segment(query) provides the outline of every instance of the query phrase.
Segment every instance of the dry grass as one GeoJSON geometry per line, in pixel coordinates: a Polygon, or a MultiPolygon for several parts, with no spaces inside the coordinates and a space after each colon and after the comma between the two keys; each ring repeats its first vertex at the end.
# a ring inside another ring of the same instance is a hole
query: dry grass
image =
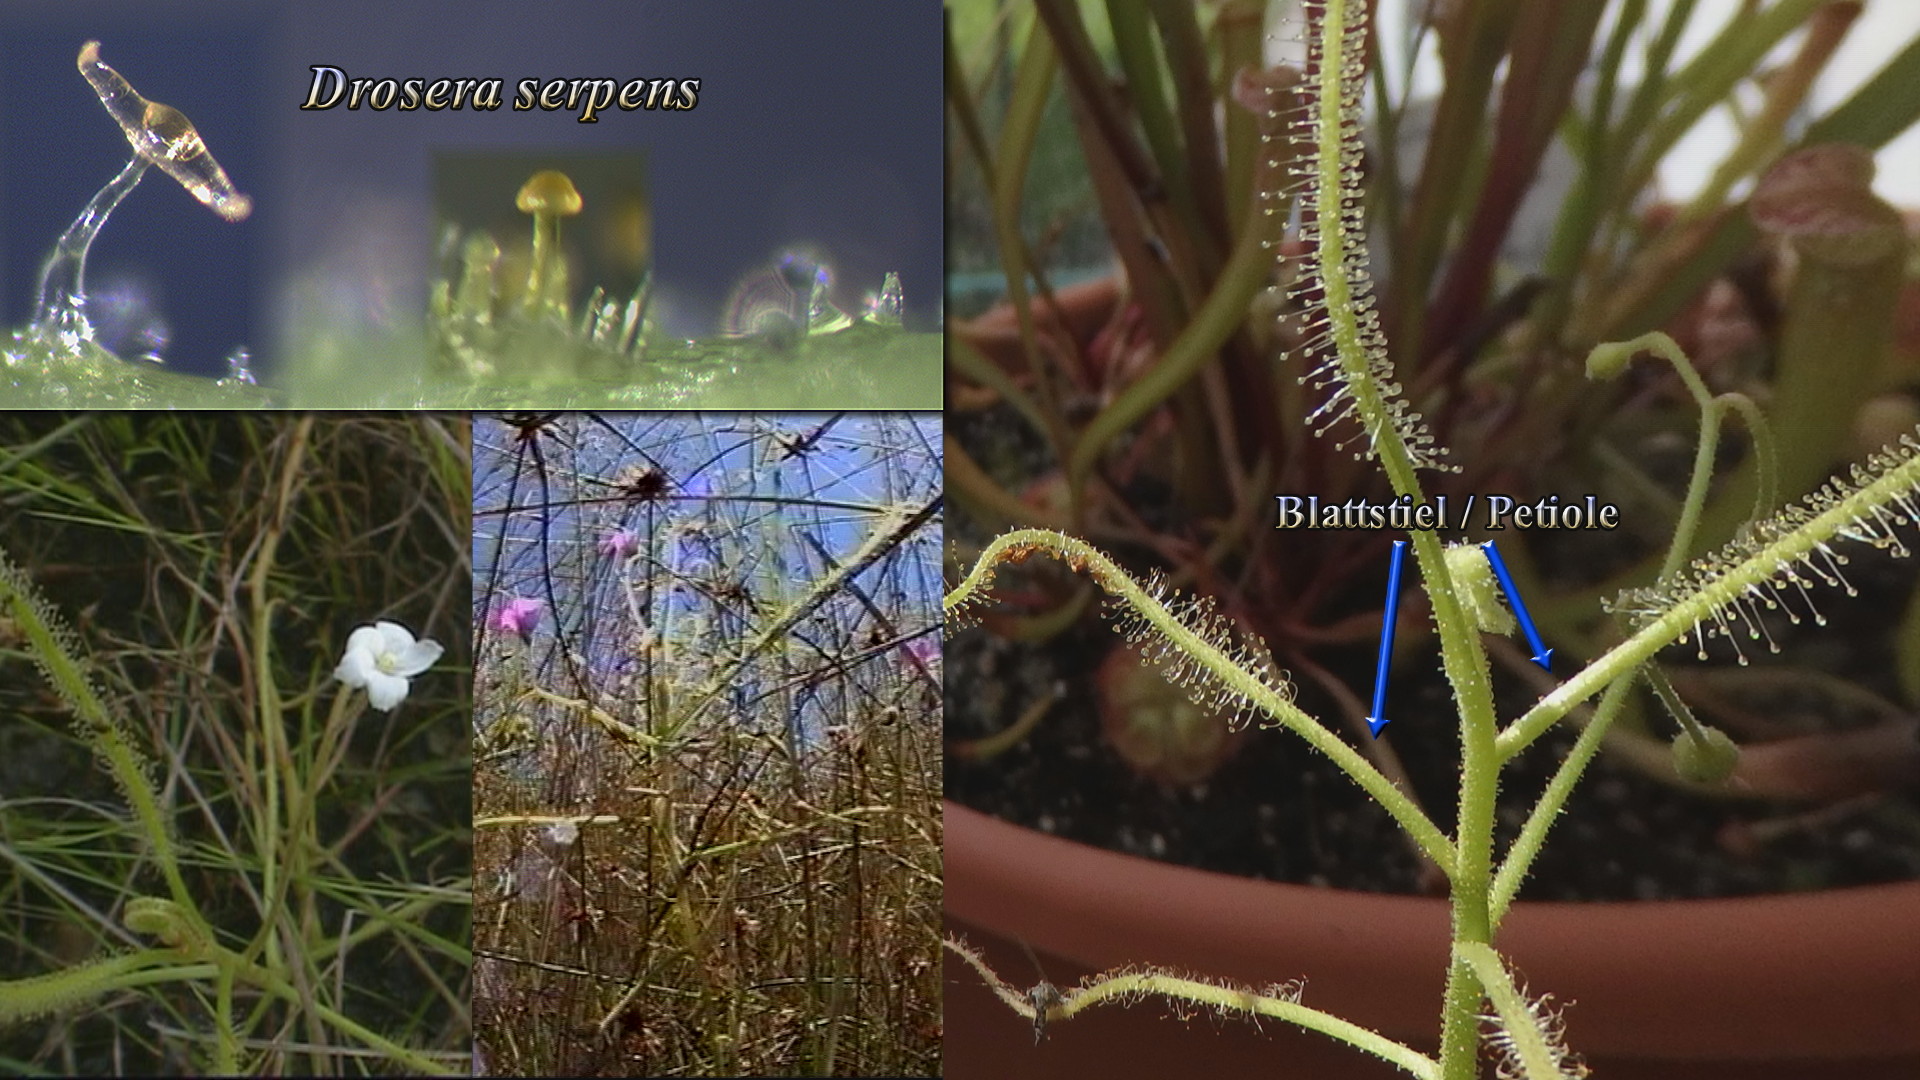
{"type": "Polygon", "coordinates": [[[939,482],[938,441],[903,418],[862,417],[831,425],[810,447],[788,454],[825,417],[748,420],[692,416],[567,418],[524,433],[494,421],[480,424],[478,621],[485,626],[513,595],[547,602],[530,640],[488,626],[477,680],[476,1027],[488,1068],[497,1074],[654,1075],[934,1075],[939,1066],[939,672],[925,648],[938,640],[937,518],[925,513],[939,482]],[[607,555],[600,542],[617,526],[636,538],[632,556],[607,555]],[[657,467],[668,483],[640,482],[657,467]]]}

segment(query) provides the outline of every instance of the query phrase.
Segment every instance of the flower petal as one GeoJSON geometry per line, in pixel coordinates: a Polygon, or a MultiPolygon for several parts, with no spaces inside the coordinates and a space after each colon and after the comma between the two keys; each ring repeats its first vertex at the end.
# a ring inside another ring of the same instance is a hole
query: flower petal
{"type": "Polygon", "coordinates": [[[414,635],[405,627],[397,623],[385,620],[374,623],[381,637],[383,651],[403,656],[415,641],[414,635]]]}
{"type": "Polygon", "coordinates": [[[444,654],[444,647],[433,639],[422,639],[410,643],[407,648],[395,654],[395,675],[407,677],[418,675],[428,670],[444,654]]]}
{"type": "Polygon", "coordinates": [[[371,678],[379,674],[375,661],[375,655],[370,649],[350,647],[335,670],[335,678],[350,687],[364,687],[368,685],[371,678]]]}
{"type": "Polygon", "coordinates": [[[366,684],[370,703],[375,709],[385,712],[389,712],[400,704],[407,696],[410,684],[406,678],[374,671],[369,677],[366,684]]]}
{"type": "Polygon", "coordinates": [[[538,624],[545,601],[533,598],[513,597],[492,617],[493,622],[501,631],[529,638],[533,629],[538,624]]]}
{"type": "Polygon", "coordinates": [[[384,637],[376,625],[362,625],[351,633],[344,651],[349,654],[356,652],[376,653],[381,649],[384,637]]]}

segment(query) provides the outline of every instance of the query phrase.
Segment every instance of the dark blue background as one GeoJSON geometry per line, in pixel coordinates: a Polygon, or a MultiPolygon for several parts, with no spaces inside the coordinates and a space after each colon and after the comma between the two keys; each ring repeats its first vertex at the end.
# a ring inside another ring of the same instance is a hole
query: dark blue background
{"type": "Polygon", "coordinates": [[[154,171],[114,214],[88,262],[91,286],[128,271],[158,284],[160,309],[175,331],[169,359],[186,370],[213,371],[230,348],[245,342],[270,370],[276,335],[301,314],[395,327],[420,318],[434,251],[431,161],[435,150],[639,151],[645,154],[654,215],[654,262],[663,310],[681,333],[714,333],[730,286],[789,243],[812,242],[830,253],[844,281],[860,285],[897,269],[906,286],[910,320],[928,327],[937,312],[943,253],[941,6],[934,0],[570,0],[566,2],[333,0],[311,4],[148,0],[144,3],[0,0],[0,315],[10,327],[28,319],[39,263],[56,237],[129,155],[123,139],[73,65],[81,43],[100,39],[103,59],[145,96],[183,110],[256,210],[247,222],[229,225],[154,171]],[[350,77],[501,78],[506,105],[497,112],[301,111],[316,63],[343,67],[350,77]],[[592,125],[570,112],[513,112],[510,101],[520,78],[700,78],[699,107],[687,112],[607,111],[592,125]]]}

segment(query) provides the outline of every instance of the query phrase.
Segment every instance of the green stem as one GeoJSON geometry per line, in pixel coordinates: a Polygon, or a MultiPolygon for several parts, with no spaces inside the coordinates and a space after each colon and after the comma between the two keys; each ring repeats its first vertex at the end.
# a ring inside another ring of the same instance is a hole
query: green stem
{"type": "Polygon", "coordinates": [[[1211,294],[1158,361],[1094,417],[1073,448],[1068,467],[1069,483],[1078,491],[1110,442],[1192,379],[1246,320],[1248,306],[1266,285],[1272,257],[1267,245],[1278,234],[1278,215],[1263,214],[1243,233],[1211,294]]]}
{"type": "Polygon", "coordinates": [[[1548,831],[1556,821],[1588,764],[1599,751],[1614,720],[1627,700],[1632,683],[1631,678],[1620,678],[1610,686],[1588,722],[1532,809],[1495,874],[1489,897],[1490,915],[1495,927],[1499,925],[1544,843],[1548,831]]]}
{"type": "Polygon", "coordinates": [[[1269,1016],[1328,1036],[1383,1059],[1416,1077],[1433,1078],[1440,1075],[1433,1060],[1406,1046],[1342,1018],[1279,997],[1259,995],[1172,976],[1147,972],[1114,976],[1070,995],[1052,1014],[1063,1019],[1098,1004],[1115,1000],[1123,1001],[1142,994],[1162,994],[1222,1010],[1244,1011],[1257,1016],[1269,1016]]]}
{"type": "Polygon", "coordinates": [[[1707,729],[1703,727],[1672,685],[1665,673],[1658,665],[1650,664],[1642,668],[1642,673],[1651,689],[1683,730],[1683,734],[1705,743],[1708,739],[1707,729]]]}
{"type": "Polygon", "coordinates": [[[1120,600],[1230,695],[1277,721],[1329,757],[1390,813],[1438,866],[1450,870],[1456,861],[1453,846],[1410,797],[1394,786],[1370,762],[1314,718],[1293,705],[1289,684],[1275,685],[1246,669],[1251,657],[1228,654],[1215,643],[1221,634],[1216,626],[1193,627],[1171,612],[1160,596],[1142,587],[1120,566],[1086,542],[1045,530],[1025,529],[1002,534],[989,544],[966,577],[944,596],[943,610],[949,618],[983,598],[1000,563],[1019,561],[1034,551],[1049,553],[1085,574],[1097,585],[1120,600]]]}
{"type": "Polygon", "coordinates": [[[556,310],[564,314],[564,306],[553,301],[554,285],[557,275],[555,269],[560,260],[558,240],[558,215],[550,212],[537,212],[534,216],[530,271],[523,305],[527,313],[534,314],[549,310],[556,310]]]}
{"type": "Polygon", "coordinates": [[[1710,391],[1674,340],[1664,332],[1653,331],[1627,342],[1601,344],[1590,351],[1586,367],[1590,377],[1602,377],[1617,373],[1634,354],[1643,350],[1650,351],[1669,361],[1701,410],[1701,423],[1693,469],[1674,534],[1659,576],[1665,579],[1679,570],[1689,554],[1712,476],[1718,443],[1720,412],[1710,391]]]}
{"type": "MultiPolygon", "coordinates": [[[[1062,412],[1052,377],[1044,365],[1027,285],[1026,243],[1020,232],[1020,211],[1027,175],[1047,100],[1059,62],[1050,37],[1036,25],[1021,56],[999,138],[986,178],[992,197],[992,219],[1009,301],[1014,311],[1019,335],[1056,456],[1063,456],[1068,442],[1060,420],[1062,412]]],[[[958,67],[949,38],[950,70],[958,67]]]]}
{"type": "Polygon", "coordinates": [[[148,949],[72,966],[46,974],[11,980],[0,980],[0,1026],[79,1009],[112,993],[141,986],[204,979],[217,973],[211,964],[180,964],[178,955],[172,949],[148,949]]]}
{"type": "MultiPolygon", "coordinates": [[[[1609,378],[1619,373],[1633,356],[1642,351],[1652,352],[1670,363],[1702,411],[1701,425],[1692,472],[1671,541],[1656,578],[1666,580],[1679,572],[1696,549],[1704,516],[1711,519],[1706,503],[1717,456],[1721,419],[1729,410],[1740,413],[1753,444],[1752,457],[1730,485],[1736,488],[1752,485],[1756,490],[1749,520],[1757,520],[1773,508],[1778,486],[1778,457],[1770,425],[1753,400],[1735,391],[1714,397],[1675,341],[1664,332],[1652,331],[1629,341],[1597,345],[1588,353],[1587,370],[1590,378],[1609,378]]],[[[1714,534],[1722,534],[1720,522],[1708,520],[1708,529],[1714,534]]]]}
{"type": "Polygon", "coordinates": [[[230,966],[222,966],[216,979],[215,1010],[215,1052],[213,1071],[215,1075],[236,1075],[240,1073],[238,1046],[233,1015],[234,969],[230,966]]]}
{"type": "Polygon", "coordinates": [[[170,826],[149,773],[148,763],[132,745],[127,719],[106,705],[79,664],[80,643],[24,573],[16,568],[0,548],[0,614],[9,614],[26,638],[31,652],[51,687],[76,716],[81,735],[108,766],[131,807],[175,901],[201,918],[182,876],[170,826]]]}
{"type": "Polygon", "coordinates": [[[1562,1068],[1567,1052],[1559,1037],[1557,1022],[1538,1014],[1516,987],[1497,953],[1486,944],[1460,943],[1455,946],[1455,958],[1470,967],[1485,990],[1499,1020],[1497,1031],[1493,1041],[1502,1058],[1500,1075],[1539,1080],[1568,1076],[1584,1076],[1586,1071],[1562,1068]]]}
{"type": "Polygon", "coordinates": [[[1366,1028],[1298,1003],[1298,985],[1271,985],[1259,993],[1150,970],[1121,972],[1095,979],[1063,995],[1044,983],[1029,994],[1021,994],[998,976],[973,949],[949,937],[943,945],[973,967],[993,993],[1018,1014],[1036,1022],[1036,1031],[1043,1032],[1050,1021],[1067,1019],[1097,1005],[1113,1002],[1123,1003],[1148,993],[1211,1007],[1221,1012],[1241,1012],[1256,1016],[1269,1016],[1321,1033],[1379,1057],[1422,1080],[1437,1080],[1440,1074],[1434,1060],[1366,1028]]]}
{"type": "Polygon", "coordinates": [[[953,334],[946,341],[946,362],[958,373],[995,391],[1025,419],[1038,435],[1044,438],[1052,437],[1052,427],[1046,415],[1030,396],[1009,375],[963,338],[953,334]]]}
{"type": "MultiPolygon", "coordinates": [[[[279,540],[290,517],[294,495],[306,470],[305,451],[311,439],[314,420],[309,415],[293,427],[276,482],[274,501],[263,524],[247,578],[252,602],[250,626],[257,703],[253,725],[263,744],[260,766],[265,778],[266,801],[255,827],[262,849],[262,891],[270,900],[267,912],[282,911],[292,874],[282,851],[284,824],[304,817],[302,782],[287,742],[285,715],[273,670],[272,612],[278,605],[271,582],[279,540]]],[[[279,944],[269,918],[247,952],[250,958],[264,953],[272,965],[280,964],[279,944]]]]}
{"type": "Polygon", "coordinates": [[[1500,734],[1497,747],[1504,758],[1529,745],[1571,708],[1668,646],[1736,604],[1748,600],[1770,582],[1780,581],[1844,534],[1869,537],[1883,535],[1894,506],[1911,519],[1914,514],[1914,492],[1920,488],[1920,439],[1909,436],[1901,453],[1880,459],[1876,476],[1851,491],[1829,488],[1826,495],[1805,499],[1794,514],[1777,515],[1763,534],[1730,545],[1721,556],[1695,563],[1710,568],[1680,596],[1665,604],[1642,628],[1556,689],[1500,734]]]}
{"type": "MultiPolygon", "coordinates": [[[[1348,217],[1358,166],[1358,145],[1347,135],[1357,123],[1358,93],[1348,93],[1347,82],[1360,78],[1359,58],[1345,55],[1357,43],[1364,11],[1358,1],[1328,0],[1319,32],[1312,119],[1321,141],[1312,176],[1316,273],[1324,294],[1324,314],[1338,372],[1378,460],[1396,492],[1418,505],[1425,502],[1407,439],[1417,436],[1417,422],[1400,402],[1387,402],[1390,373],[1378,335],[1361,317],[1373,315],[1365,274],[1348,249],[1356,233],[1348,217]]],[[[1498,782],[1496,731],[1488,664],[1477,630],[1462,608],[1435,532],[1417,529],[1411,536],[1417,563],[1431,601],[1444,665],[1460,715],[1462,764],[1458,825],[1450,859],[1434,860],[1448,870],[1452,886],[1453,935],[1456,942],[1490,942],[1492,929],[1488,906],[1493,823],[1498,782]]],[[[1450,970],[1444,1008],[1440,1060],[1443,1076],[1469,1077],[1475,1067],[1478,987],[1470,971],[1457,961],[1450,970]]]]}

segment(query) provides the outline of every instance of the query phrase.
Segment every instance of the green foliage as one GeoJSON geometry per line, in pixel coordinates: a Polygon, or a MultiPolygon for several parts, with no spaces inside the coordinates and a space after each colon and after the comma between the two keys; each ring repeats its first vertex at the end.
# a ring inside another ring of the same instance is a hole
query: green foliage
{"type": "Polygon", "coordinates": [[[462,749],[468,695],[450,669],[464,663],[469,487],[464,420],[425,416],[374,418],[167,412],[62,414],[10,413],[0,425],[0,688],[0,785],[7,792],[0,897],[11,914],[0,934],[0,1056],[30,1072],[465,1073],[470,780],[462,749]],[[365,694],[336,684],[333,672],[349,629],[379,616],[406,620],[452,642],[449,654],[394,713],[369,713],[365,694]]]}
{"type": "MultiPolygon", "coordinates": [[[[1295,1021],[1389,1060],[1415,1076],[1476,1077],[1483,1044],[1500,1057],[1502,1076],[1584,1076],[1550,1006],[1521,992],[1496,947],[1501,922],[1553,822],[1639,680],[1665,688],[1654,657],[1676,642],[1762,640],[1762,609],[1818,616],[1811,593],[1823,587],[1855,592],[1841,571],[1849,542],[1905,555],[1897,530],[1920,519],[1920,436],[1910,434],[1783,509],[1773,504],[1774,454],[1766,423],[1744,394],[1712,395],[1674,341],[1659,333],[1612,345],[1604,340],[1625,325],[1639,329],[1642,311],[1609,308],[1618,298],[1562,292],[1548,300],[1535,342],[1569,336],[1590,354],[1589,377],[1616,378],[1642,348],[1658,352],[1676,367],[1702,413],[1699,454],[1660,572],[1615,600],[1622,636],[1515,720],[1498,723],[1482,635],[1495,608],[1484,560],[1465,547],[1447,551],[1431,530],[1412,533],[1412,549],[1429,599],[1460,732],[1459,819],[1451,836],[1320,719],[1300,709],[1262,647],[1207,616],[1208,607],[1141,584],[1104,553],[1054,529],[1016,529],[991,542],[947,597],[950,616],[981,602],[998,566],[1043,553],[1067,563],[1115,600],[1130,641],[1145,644],[1198,702],[1238,701],[1317,748],[1388,811],[1448,879],[1454,941],[1435,1056],[1298,1011],[1298,995],[1240,991],[1228,1008],[1295,1021]],[[1507,848],[1496,847],[1495,800],[1502,769],[1578,706],[1598,697],[1592,717],[1507,848]],[[1706,507],[1722,415],[1737,410],[1754,436],[1754,482],[1731,499],[1745,527],[1719,529],[1706,507]]],[[[1419,469],[1440,466],[1444,450],[1413,410],[1404,384],[1464,332],[1460,311],[1376,310],[1365,266],[1360,154],[1367,5],[1358,0],[1310,4],[1309,61],[1290,148],[1268,146],[1267,165],[1297,153],[1302,186],[1258,195],[1296,209],[1301,264],[1284,264],[1298,333],[1291,352],[1307,357],[1313,389],[1327,392],[1307,423],[1378,464],[1393,494],[1417,506],[1429,500],[1419,469]],[[1399,329],[1397,362],[1389,356],[1383,325],[1399,329]]],[[[1440,30],[1449,83],[1407,229],[1395,229],[1397,291],[1422,302],[1466,187],[1460,162],[1476,153],[1476,99],[1486,97],[1506,41],[1558,44],[1546,52],[1516,52],[1506,87],[1565,104],[1585,51],[1563,46],[1598,34],[1597,6],[1586,5],[1581,26],[1563,5],[1454,5],[1440,30]]],[[[1700,110],[1724,96],[1753,59],[1822,6],[1788,1],[1726,28],[1722,50],[1710,49],[1676,80],[1677,110],[1659,114],[1658,80],[1607,139],[1642,147],[1640,178],[1620,187],[1619,164],[1593,156],[1585,197],[1609,200],[1620,214],[1652,166],[1700,110]]],[[[1093,90],[1099,67],[1071,3],[1040,4],[1049,39],[1030,38],[1027,57],[1056,50],[1097,130],[1119,159],[1101,164],[1119,174],[1151,168],[1149,158],[1126,160],[1130,121],[1093,90]]],[[[1176,396],[1188,378],[1238,379],[1226,329],[1196,319],[1157,338],[1168,343],[1158,367],[1139,381],[1186,422],[1221,410],[1176,396]],[[1189,343],[1221,360],[1216,371],[1185,351],[1189,343]]],[[[1217,1006],[1221,988],[1150,970],[1115,973],[1064,997],[1022,999],[988,976],[1015,1010],[1044,1023],[1116,994],[1150,992],[1217,1006]]],[[[1119,47],[1140,124],[1162,176],[1179,146],[1143,67],[1162,61],[1176,77],[1185,62],[1178,15],[1153,7],[1166,52],[1119,47]]],[[[1062,449],[1078,510],[1105,442],[1147,411],[1136,402],[1120,424],[1095,419],[1075,443],[1063,416],[1049,415],[1043,371],[1040,394],[1015,400],[1062,449]]],[[[1132,247],[1148,250],[1138,221],[1116,226],[1114,239],[1147,322],[1167,315],[1153,289],[1183,271],[1182,255],[1206,267],[1204,223],[1180,234],[1195,243],[1158,267],[1134,266],[1132,247]]],[[[1737,747],[1681,710],[1675,768],[1692,781],[1722,780],[1738,765],[1737,747]]],[[[1493,153],[1531,168],[1552,130],[1503,107],[1493,153]]],[[[1438,292],[1470,309],[1492,267],[1481,242],[1456,259],[1438,292]]],[[[1562,223],[1566,250],[1587,251],[1596,207],[1572,202],[1562,223]]],[[[1168,186],[1167,201],[1205,221],[1203,182],[1190,170],[1191,185],[1168,186]]],[[[1001,155],[1023,153],[1035,111],[1014,112],[1002,132],[1001,155]]],[[[1173,288],[1201,313],[1241,286],[1219,277],[1210,289],[1173,288]]],[[[1468,224],[1469,234],[1504,231],[1502,211],[1483,202],[1468,224]]],[[[1002,246],[1011,284],[1024,277],[1028,256],[1017,239],[1002,246]]],[[[1746,145],[1728,168],[1743,176],[1770,156],[1746,145]]],[[[1621,42],[1645,11],[1632,3],[1620,13],[1613,38],[1621,42]]],[[[1034,329],[1019,287],[1011,289],[1030,354],[1034,329]]],[[[1652,284],[1672,284],[1671,268],[1642,268],[1652,284]]],[[[1032,86],[1015,82],[1014,109],[1031,100],[1032,86]]],[[[1052,73],[1038,61],[1021,72],[1041,82],[1052,73]]],[[[1116,36],[1147,31],[1116,18],[1116,36]]],[[[1558,424],[1587,406],[1548,413],[1558,424]]],[[[1184,128],[1190,150],[1205,124],[1184,128]]],[[[1749,140],[1777,139],[1778,131],[1753,131],[1749,140]]],[[[1274,455],[1299,453],[1282,438],[1274,455]]],[[[1297,92],[1275,80],[1267,94],[1297,92]]],[[[1604,109],[1590,131],[1612,125],[1604,109]]]]}

